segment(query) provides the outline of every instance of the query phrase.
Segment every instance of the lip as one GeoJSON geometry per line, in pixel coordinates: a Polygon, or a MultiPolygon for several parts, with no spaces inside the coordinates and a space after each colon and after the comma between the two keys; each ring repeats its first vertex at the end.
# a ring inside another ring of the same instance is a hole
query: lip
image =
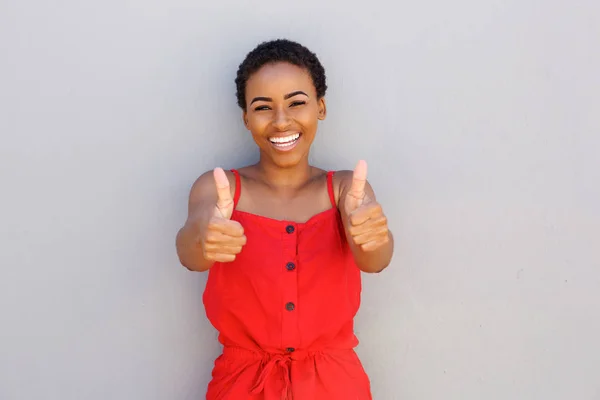
{"type": "Polygon", "coordinates": [[[270,144],[276,151],[281,152],[288,152],[294,149],[298,144],[302,137],[303,136],[301,132],[287,132],[282,134],[274,135],[270,136],[269,139],[272,138],[278,138],[285,137],[299,133],[300,135],[293,144],[285,146],[280,146],[268,140],[270,144]]]}

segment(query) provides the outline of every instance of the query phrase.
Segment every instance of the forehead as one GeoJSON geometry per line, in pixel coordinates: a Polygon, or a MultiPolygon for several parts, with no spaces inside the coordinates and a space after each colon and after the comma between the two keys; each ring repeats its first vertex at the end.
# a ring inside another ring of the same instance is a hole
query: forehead
{"type": "Polygon", "coordinates": [[[251,75],[246,84],[246,96],[247,100],[256,96],[266,96],[276,98],[282,97],[286,94],[299,90],[301,90],[312,96],[316,96],[316,91],[311,77],[307,70],[298,66],[283,62],[267,64],[263,66],[256,72],[251,75]]]}

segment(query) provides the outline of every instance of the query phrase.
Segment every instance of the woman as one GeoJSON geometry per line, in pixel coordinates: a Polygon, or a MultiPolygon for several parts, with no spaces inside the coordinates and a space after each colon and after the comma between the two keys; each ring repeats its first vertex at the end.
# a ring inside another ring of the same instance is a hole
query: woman
{"type": "Polygon", "coordinates": [[[203,299],[208,318],[217,330],[224,350],[215,362],[212,380],[208,386],[207,399],[322,400],[371,399],[369,380],[354,350],[358,342],[353,330],[353,319],[360,305],[361,272],[379,272],[389,264],[393,253],[393,240],[384,215],[366,178],[366,162],[360,161],[354,171],[329,172],[309,165],[309,151],[316,134],[318,122],[326,117],[324,68],[314,54],[299,44],[284,39],[261,44],[250,52],[239,67],[236,80],[238,101],[245,125],[259,148],[261,158],[257,164],[229,171],[217,168],[202,175],[192,186],[189,203],[189,217],[177,237],[177,250],[182,264],[192,271],[210,271],[203,299]]]}

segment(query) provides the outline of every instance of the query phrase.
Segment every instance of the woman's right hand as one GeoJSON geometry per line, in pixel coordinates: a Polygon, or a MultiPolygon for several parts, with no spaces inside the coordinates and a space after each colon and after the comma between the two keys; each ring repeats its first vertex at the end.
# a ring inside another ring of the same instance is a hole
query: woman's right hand
{"type": "Polygon", "coordinates": [[[246,243],[246,238],[243,227],[238,221],[234,221],[230,219],[233,212],[234,202],[231,196],[231,191],[229,181],[223,169],[219,168],[215,168],[213,172],[217,196],[217,200],[213,212],[205,223],[205,227],[201,230],[200,245],[203,250],[203,255],[205,260],[215,262],[230,262],[235,260],[237,254],[241,252],[243,247],[246,243]]]}
{"type": "Polygon", "coordinates": [[[241,251],[246,242],[246,238],[243,227],[239,222],[231,220],[234,207],[229,179],[223,169],[217,168],[204,174],[193,185],[190,195],[188,218],[184,226],[178,233],[176,242],[178,255],[181,263],[191,271],[206,271],[216,262],[232,262],[241,251]]]}

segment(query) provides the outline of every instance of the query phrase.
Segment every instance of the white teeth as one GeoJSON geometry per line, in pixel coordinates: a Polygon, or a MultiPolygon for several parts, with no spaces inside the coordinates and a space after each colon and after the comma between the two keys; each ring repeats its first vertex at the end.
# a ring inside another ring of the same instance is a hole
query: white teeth
{"type": "Polygon", "coordinates": [[[284,137],[274,137],[269,139],[272,143],[277,144],[288,144],[293,142],[299,138],[301,134],[298,133],[284,137]]]}

